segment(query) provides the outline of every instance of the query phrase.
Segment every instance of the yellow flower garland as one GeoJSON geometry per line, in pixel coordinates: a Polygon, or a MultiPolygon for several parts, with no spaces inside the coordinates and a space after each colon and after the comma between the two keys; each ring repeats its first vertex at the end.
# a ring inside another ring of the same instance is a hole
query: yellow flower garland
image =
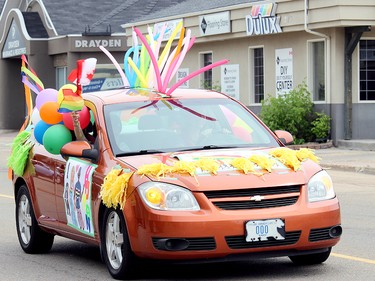
{"type": "MultiPolygon", "coordinates": [[[[175,173],[182,174],[188,174],[195,177],[197,168],[206,171],[216,175],[220,165],[215,159],[207,158],[202,158],[195,161],[177,161],[171,166],[161,163],[146,164],[141,166],[135,173],[142,176],[147,176],[159,178],[175,173]]],[[[105,178],[101,188],[100,195],[103,201],[106,206],[115,208],[119,205],[123,210],[126,200],[126,193],[129,179],[134,172],[124,173],[122,169],[114,168],[105,178]]],[[[309,159],[319,164],[320,158],[316,157],[313,150],[305,148],[297,150],[293,150],[286,148],[277,148],[270,151],[269,154],[291,169],[297,171],[300,167],[302,162],[309,159]]],[[[264,155],[259,155],[255,154],[248,158],[243,157],[233,159],[229,164],[234,168],[246,174],[264,175],[256,171],[255,164],[271,173],[275,161],[264,155]]]]}

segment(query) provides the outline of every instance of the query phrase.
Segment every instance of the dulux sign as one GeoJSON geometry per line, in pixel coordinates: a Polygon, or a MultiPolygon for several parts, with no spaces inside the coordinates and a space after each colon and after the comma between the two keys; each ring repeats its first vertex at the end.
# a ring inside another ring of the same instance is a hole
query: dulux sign
{"type": "Polygon", "coordinates": [[[246,15],[246,31],[248,36],[255,35],[265,35],[275,33],[281,33],[282,31],[280,25],[280,17],[275,16],[275,11],[278,4],[272,3],[267,3],[269,4],[257,5],[252,6],[251,15],[246,15]]]}

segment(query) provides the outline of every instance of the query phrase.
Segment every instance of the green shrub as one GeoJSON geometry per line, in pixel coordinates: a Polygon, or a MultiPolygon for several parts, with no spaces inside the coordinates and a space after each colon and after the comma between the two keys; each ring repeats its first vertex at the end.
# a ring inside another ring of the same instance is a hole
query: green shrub
{"type": "Polygon", "coordinates": [[[322,112],[321,113],[317,112],[316,111],[316,116],[317,116],[312,122],[312,128],[311,130],[314,135],[315,135],[316,139],[323,140],[328,138],[330,130],[330,125],[331,117],[322,112]]]}
{"type": "Polygon", "coordinates": [[[273,131],[278,130],[285,130],[291,133],[294,138],[294,144],[301,144],[315,140],[315,137],[312,131],[312,123],[314,119],[313,104],[311,100],[311,95],[307,88],[305,81],[287,94],[276,97],[270,97],[262,101],[262,108],[260,113],[260,117],[265,124],[273,131]]]}

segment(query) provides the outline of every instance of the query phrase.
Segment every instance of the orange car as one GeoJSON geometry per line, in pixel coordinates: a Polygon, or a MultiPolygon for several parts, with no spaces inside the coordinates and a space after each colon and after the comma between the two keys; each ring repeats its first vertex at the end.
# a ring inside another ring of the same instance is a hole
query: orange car
{"type": "Polygon", "coordinates": [[[245,105],[223,94],[204,90],[178,89],[170,96],[146,89],[123,89],[83,94],[85,104],[91,113],[90,123],[84,130],[87,140],[72,140],[63,145],[59,154],[54,154],[44,145],[36,142],[32,149],[30,164],[35,172],[27,172],[22,176],[13,176],[16,205],[16,221],[18,238],[22,249],[27,253],[48,252],[52,246],[55,234],[99,246],[102,257],[112,277],[117,279],[126,278],[140,259],[193,262],[248,259],[258,257],[288,256],[294,264],[315,264],[324,262],[329,256],[332,248],[338,243],[342,232],[339,201],[335,194],[330,176],[319,165],[313,151],[306,149],[292,150],[284,146],[294,140],[286,131],[271,132],[245,105]]]}

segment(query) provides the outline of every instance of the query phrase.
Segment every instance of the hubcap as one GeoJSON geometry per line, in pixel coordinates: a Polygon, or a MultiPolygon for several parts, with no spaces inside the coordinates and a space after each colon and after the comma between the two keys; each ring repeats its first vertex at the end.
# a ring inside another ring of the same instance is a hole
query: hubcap
{"type": "Polygon", "coordinates": [[[22,195],[20,201],[19,200],[18,213],[18,226],[22,241],[26,244],[30,243],[31,235],[31,229],[32,223],[30,211],[30,203],[26,195],[22,195]]]}
{"type": "Polygon", "coordinates": [[[120,218],[116,212],[112,212],[108,217],[106,225],[106,237],[105,235],[106,243],[106,248],[108,259],[113,269],[117,269],[120,267],[123,259],[122,252],[123,239],[123,235],[121,232],[121,225],[120,218]]]}

